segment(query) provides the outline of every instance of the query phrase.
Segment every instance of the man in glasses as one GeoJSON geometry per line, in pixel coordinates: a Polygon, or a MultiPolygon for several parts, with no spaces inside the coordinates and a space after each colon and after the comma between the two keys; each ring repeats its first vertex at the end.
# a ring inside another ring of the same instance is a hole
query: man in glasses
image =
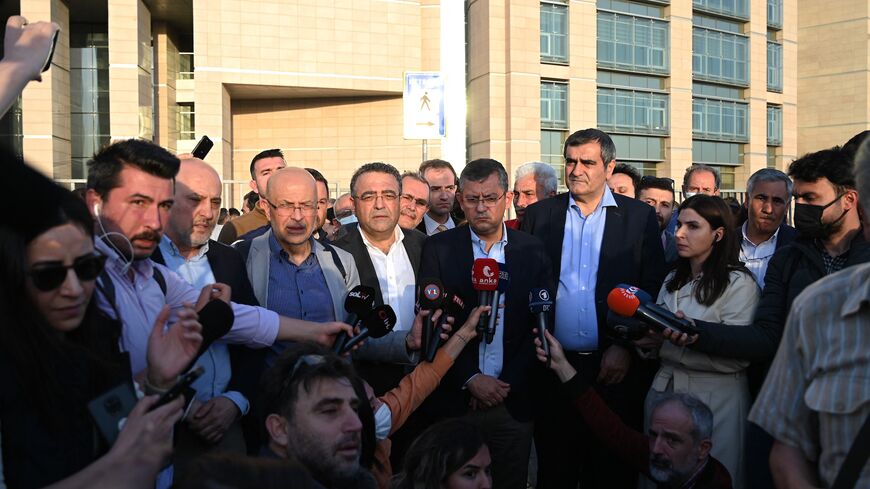
{"type": "Polygon", "coordinates": [[[428,235],[432,235],[455,227],[455,223],[451,215],[454,205],[456,190],[456,174],[450,162],[438,159],[423,161],[418,171],[429,185],[429,210],[424,216],[422,221],[416,229],[428,235]]]}
{"type": "Polygon", "coordinates": [[[478,293],[473,289],[470,275],[475,259],[489,258],[503,264],[510,277],[496,313],[495,333],[490,342],[474,340],[474,348],[466,348],[425,407],[424,412],[439,417],[466,415],[488,435],[493,459],[493,487],[525,488],[533,431],[532,412],[535,401],[532,389],[532,373],[535,369],[532,327],[535,321],[528,307],[530,289],[538,287],[554,290],[550,264],[542,242],[536,237],[507,228],[502,220],[506,209],[513,196],[509,190],[507,173],[500,162],[490,159],[478,159],[469,163],[461,172],[458,199],[468,221],[468,226],[462,226],[429,237],[424,245],[419,277],[439,279],[445,288],[459,295],[464,300],[465,310],[456,317],[456,324],[464,323],[473,307],[478,305],[478,293]]]}
{"type": "Polygon", "coordinates": [[[509,229],[519,229],[526,207],[540,200],[555,196],[558,182],[555,171],[552,166],[542,162],[532,162],[521,165],[516,171],[514,182],[513,203],[517,218],[504,222],[509,229]]]}
{"type": "Polygon", "coordinates": [[[674,181],[669,178],[662,178],[651,176],[643,176],[640,181],[637,194],[638,199],[654,208],[661,236],[661,241],[665,256],[665,262],[669,265],[674,263],[678,257],[674,233],[666,229],[675,209],[675,202],[674,181]]]}
{"type": "Polygon", "coordinates": [[[418,227],[422,221],[424,215],[429,211],[429,187],[427,182],[419,173],[413,172],[406,172],[402,174],[402,191],[400,207],[399,225],[403,228],[408,229],[414,229],[418,227]]]}
{"type": "MultiPolygon", "coordinates": [[[[653,209],[637,200],[613,193],[606,184],[614,169],[616,148],[610,136],[598,129],[586,129],[571,134],[564,144],[565,180],[569,192],[534,204],[526,209],[522,229],[541,239],[545,243],[557,280],[554,335],[564,346],[569,360],[598,390],[607,403],[635,429],[640,429],[649,374],[632,351],[613,342],[606,336],[607,294],[620,283],[638,286],[652,296],[657,296],[665,274],[664,261],[659,229],[653,209]]],[[[577,487],[582,460],[582,487],[634,487],[636,475],[615,463],[616,457],[593,440],[587,427],[573,413],[568,399],[561,394],[551,377],[541,377],[540,382],[545,398],[536,426],[536,445],[539,463],[538,486],[545,489],[577,487]],[[584,441],[565,449],[565,438],[584,441]]]]}
{"type": "Polygon", "coordinates": [[[416,297],[415,284],[425,235],[414,229],[404,229],[399,226],[400,200],[403,190],[400,174],[393,165],[377,162],[363,165],[353,174],[350,184],[354,210],[359,224],[345,226],[347,233],[333,244],[352,254],[358,270],[361,284],[375,289],[375,305],[388,304],[398,317],[393,331],[382,338],[371,339],[354,354],[354,363],[362,377],[371,384],[378,396],[395,387],[404,375],[404,366],[412,361],[405,341],[413,323],[416,297]]]}
{"type": "MultiPolygon", "coordinates": [[[[274,172],[287,166],[283,154],[280,149],[269,149],[256,154],[250,164],[251,181],[249,183],[251,189],[261,196],[265,192],[268,180],[274,172]]],[[[253,210],[241,216],[226,223],[219,236],[218,241],[228,245],[233,243],[245,234],[269,224],[264,209],[260,206],[255,206],[253,210]]]]}

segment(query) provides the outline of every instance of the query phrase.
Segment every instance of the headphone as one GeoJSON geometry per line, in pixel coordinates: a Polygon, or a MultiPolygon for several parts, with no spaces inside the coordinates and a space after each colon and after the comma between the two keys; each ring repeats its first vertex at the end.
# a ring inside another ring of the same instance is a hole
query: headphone
{"type": "Polygon", "coordinates": [[[94,203],[93,208],[93,210],[95,217],[99,217],[100,205],[99,203],[94,203]]]}

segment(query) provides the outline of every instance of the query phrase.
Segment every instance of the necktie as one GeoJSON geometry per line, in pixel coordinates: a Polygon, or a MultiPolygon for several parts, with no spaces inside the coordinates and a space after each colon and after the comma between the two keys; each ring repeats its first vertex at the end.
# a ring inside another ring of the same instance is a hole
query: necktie
{"type": "Polygon", "coordinates": [[[443,224],[439,224],[436,229],[436,233],[446,231],[448,228],[443,224]]]}

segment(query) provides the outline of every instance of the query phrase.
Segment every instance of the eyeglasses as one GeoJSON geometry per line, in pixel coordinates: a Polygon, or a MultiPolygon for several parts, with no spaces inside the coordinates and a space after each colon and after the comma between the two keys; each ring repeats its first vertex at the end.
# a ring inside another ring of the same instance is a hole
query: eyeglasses
{"type": "Polygon", "coordinates": [[[470,206],[475,207],[481,202],[487,207],[494,207],[506,194],[506,192],[500,195],[496,196],[491,195],[483,196],[463,196],[464,202],[470,206]]]}
{"type": "Polygon", "coordinates": [[[285,216],[294,214],[296,210],[299,210],[303,216],[310,216],[315,214],[317,210],[317,205],[313,202],[305,202],[298,204],[283,202],[278,205],[274,204],[266,198],[266,201],[273,210],[280,216],[285,216]]]}
{"type": "Polygon", "coordinates": [[[29,272],[33,284],[38,290],[46,292],[54,290],[63,284],[67,277],[69,269],[73,269],[77,277],[81,281],[93,281],[101,274],[104,268],[106,257],[102,255],[92,254],[78,257],[74,260],[73,264],[68,266],[58,263],[36,264],[29,272]]]}
{"type": "Polygon", "coordinates": [[[426,207],[429,205],[427,200],[421,199],[415,199],[415,197],[409,194],[402,194],[400,198],[404,203],[409,204],[413,204],[418,207],[426,207]]]}
{"type": "Polygon", "coordinates": [[[381,193],[371,192],[365,192],[359,196],[354,196],[354,198],[359,200],[365,203],[371,203],[375,201],[378,197],[382,198],[385,203],[390,202],[394,202],[398,197],[397,193],[390,191],[386,191],[381,193]]]}
{"type": "Polygon", "coordinates": [[[326,360],[323,355],[315,354],[307,354],[299,357],[285,378],[282,384],[281,394],[283,395],[285,390],[286,390],[301,367],[312,367],[324,364],[326,360]]]}

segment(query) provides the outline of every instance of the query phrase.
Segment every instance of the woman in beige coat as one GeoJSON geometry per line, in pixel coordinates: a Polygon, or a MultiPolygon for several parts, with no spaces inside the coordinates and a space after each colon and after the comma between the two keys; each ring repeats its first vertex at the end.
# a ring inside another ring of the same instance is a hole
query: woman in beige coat
{"type": "MultiPolygon", "coordinates": [[[[697,194],[684,201],[680,207],[676,235],[676,241],[679,257],[675,270],[666,277],[656,302],[673,312],[682,311],[685,317],[740,327],[750,324],[760,295],[758,287],[750,272],[739,262],[739,243],[730,209],[720,198],[697,194]]],[[[743,485],[743,439],[750,400],[745,373],[748,361],[713,356],[664,341],[659,351],[661,364],[647,397],[647,420],[651,403],[662,393],[676,392],[693,394],[709,406],[714,415],[712,455],[726,466],[737,489],[743,485]]]]}

